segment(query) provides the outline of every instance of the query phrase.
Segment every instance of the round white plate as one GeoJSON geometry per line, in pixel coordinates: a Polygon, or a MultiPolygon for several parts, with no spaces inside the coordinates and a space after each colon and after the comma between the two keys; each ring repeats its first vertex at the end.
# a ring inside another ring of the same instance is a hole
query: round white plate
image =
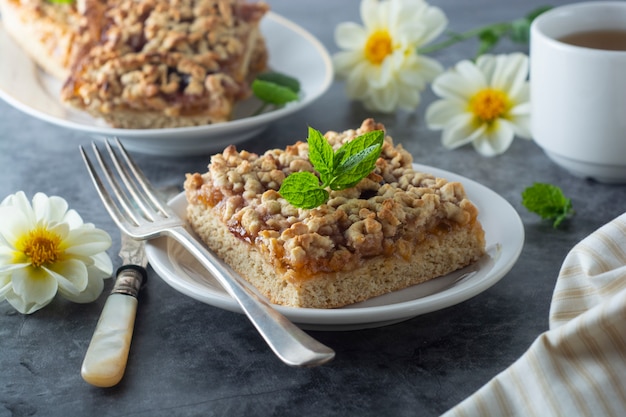
{"type": "Polygon", "coordinates": [[[152,154],[177,156],[194,155],[219,151],[228,145],[240,142],[260,133],[269,123],[302,109],[319,97],[329,88],[333,78],[332,64],[328,52],[318,40],[298,25],[270,11],[261,22],[261,29],[269,50],[269,68],[296,78],[301,82],[301,97],[298,102],[290,103],[282,108],[255,116],[249,116],[258,108],[259,102],[253,98],[238,104],[232,121],[203,126],[179,128],[149,129],[122,129],[112,128],[85,113],[70,109],[63,105],[58,98],[62,83],[44,73],[31,60],[9,37],[0,24],[0,80],[0,97],[16,108],[30,115],[50,123],[85,133],[97,138],[118,136],[128,150],[152,154]]]}
{"type": "MultiPolygon", "coordinates": [[[[412,287],[338,309],[317,309],[276,306],[276,309],[303,328],[311,330],[349,330],[382,326],[405,320],[462,302],[484,291],[496,283],[513,267],[521,252],[524,241],[524,229],[520,217],[512,206],[498,194],[478,183],[458,175],[432,167],[414,164],[416,169],[463,184],[469,197],[479,209],[479,218],[485,230],[488,254],[475,264],[455,272],[412,287]]],[[[176,242],[169,238],[158,238],[147,243],[146,250],[149,261],[155,271],[171,286],[182,293],[200,301],[230,311],[241,312],[238,305],[209,273],[184,249],[176,242]]],[[[184,217],[186,202],[184,194],[180,194],[169,202],[175,210],[184,217]]]]}

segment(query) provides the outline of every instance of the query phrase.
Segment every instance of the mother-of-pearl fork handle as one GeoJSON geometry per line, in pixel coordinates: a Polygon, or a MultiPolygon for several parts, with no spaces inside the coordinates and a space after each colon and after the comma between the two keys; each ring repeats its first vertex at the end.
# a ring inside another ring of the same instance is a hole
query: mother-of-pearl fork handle
{"type": "Polygon", "coordinates": [[[81,369],[81,376],[87,382],[98,387],[110,387],[116,385],[123,377],[127,362],[133,331],[138,301],[135,297],[125,294],[114,294],[108,296],[85,356],[81,369]]]}
{"type": "Polygon", "coordinates": [[[207,249],[183,227],[180,226],[168,229],[164,232],[182,244],[220,283],[226,290],[239,304],[244,312],[277,356],[285,363],[292,366],[316,366],[327,362],[334,358],[335,352],[310,336],[277,311],[266,301],[249,288],[248,284],[227,264],[213,253],[207,249]]]}
{"type": "Polygon", "coordinates": [[[86,382],[99,387],[110,387],[116,385],[122,378],[126,368],[134,327],[139,293],[147,278],[147,272],[143,266],[132,264],[121,265],[116,272],[116,281],[111,293],[107,298],[86,353],[81,369],[81,375],[86,382]]]}

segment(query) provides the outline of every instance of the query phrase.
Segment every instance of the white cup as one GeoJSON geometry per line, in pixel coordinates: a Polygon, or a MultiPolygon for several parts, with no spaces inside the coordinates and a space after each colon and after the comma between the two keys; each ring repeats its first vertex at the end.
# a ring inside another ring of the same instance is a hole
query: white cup
{"type": "Polygon", "coordinates": [[[607,183],[626,183],[626,51],[603,50],[571,45],[558,40],[565,36],[580,32],[614,29],[626,31],[626,1],[580,3],[554,8],[536,18],[531,27],[530,59],[531,129],[535,141],[553,161],[578,177],[588,178],[607,183]]]}

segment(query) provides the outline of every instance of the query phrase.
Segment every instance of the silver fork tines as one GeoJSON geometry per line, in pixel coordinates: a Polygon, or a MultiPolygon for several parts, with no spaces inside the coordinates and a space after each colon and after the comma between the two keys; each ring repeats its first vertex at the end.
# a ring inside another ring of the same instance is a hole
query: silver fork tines
{"type": "Polygon", "coordinates": [[[92,143],[93,152],[97,161],[97,167],[92,162],[84,148],[80,146],[80,151],[90,176],[105,207],[115,223],[124,233],[138,240],[145,240],[167,235],[176,240],[201,262],[239,304],[245,313],[274,352],[283,362],[293,366],[316,366],[330,361],[334,356],[334,351],[311,337],[291,322],[276,310],[227,264],[208,249],[185,228],[186,222],[157,196],[157,192],[131,158],[116,137],[113,141],[117,150],[112,147],[110,139],[105,141],[106,154],[101,153],[96,144],[92,143]],[[106,160],[105,155],[113,162],[114,170],[106,160]],[[101,178],[97,168],[101,171],[106,180],[106,184],[101,178]]]}
{"type": "MultiPolygon", "coordinates": [[[[91,161],[81,146],[80,150],[90,175],[107,210],[119,228],[133,237],[139,230],[131,230],[132,227],[144,226],[142,235],[135,237],[143,239],[159,236],[154,234],[155,230],[149,230],[150,223],[169,220],[168,226],[183,225],[184,223],[170,208],[156,197],[156,191],[147,180],[141,171],[132,160],[125,149],[116,137],[114,140],[123,161],[111,145],[109,140],[104,141],[107,153],[115,168],[117,175],[113,172],[95,143],[91,144],[100,168],[119,205],[114,200],[98,175],[91,161]]],[[[165,223],[159,223],[159,227],[164,227],[165,223]]]]}

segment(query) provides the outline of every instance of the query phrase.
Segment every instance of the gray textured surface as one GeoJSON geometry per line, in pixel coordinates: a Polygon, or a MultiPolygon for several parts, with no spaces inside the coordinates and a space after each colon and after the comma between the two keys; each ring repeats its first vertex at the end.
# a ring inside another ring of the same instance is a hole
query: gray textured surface
{"type": "MultiPolygon", "coordinates": [[[[273,125],[261,135],[238,147],[259,152],[305,138],[307,124],[322,130],[340,130],[357,126],[364,117],[373,116],[386,125],[390,134],[414,155],[416,162],[451,170],[484,184],[503,196],[517,209],[525,225],[526,241],[521,257],[510,273],[488,291],[461,304],[388,327],[348,332],[313,332],[314,336],[338,351],[335,361],[316,369],[291,369],[278,361],[243,316],[209,306],[177,293],[150,271],[150,282],[143,292],[127,372],[121,384],[108,390],[91,387],[80,379],[80,365],[106,296],[94,303],[82,306],[58,300],[35,314],[23,317],[6,302],[0,304],[0,416],[237,416],[254,415],[301,416],[352,415],[436,416],[458,403],[516,360],[548,325],[548,311],[553,288],[563,258],[578,241],[625,210],[626,187],[599,184],[574,178],[550,162],[534,142],[517,139],[505,155],[491,159],[482,158],[469,147],[450,152],[441,147],[438,133],[427,130],[422,115],[434,96],[425,91],[422,105],[415,114],[371,115],[345,97],[342,84],[334,84],[328,93],[309,108],[273,125]],[[521,207],[521,190],[536,181],[558,184],[572,200],[578,214],[558,231],[521,207]]],[[[61,196],[88,221],[110,232],[116,242],[110,251],[117,265],[118,234],[92,189],[78,154],[78,145],[91,142],[88,137],[39,121],[1,102],[0,107],[0,197],[23,189],[30,197],[38,191],[61,196]]],[[[270,1],[273,10],[309,29],[331,52],[337,51],[333,39],[333,28],[341,21],[358,20],[358,1],[324,1],[310,2],[270,1]]],[[[481,24],[517,18],[543,2],[537,0],[521,2],[440,0],[433,3],[443,8],[450,21],[449,29],[461,31],[481,24]]],[[[208,155],[183,158],[152,157],[136,154],[136,160],[157,186],[181,186],[185,172],[205,171],[208,155]]],[[[468,42],[433,55],[447,66],[474,54],[475,44],[468,42]]],[[[503,43],[497,52],[518,51],[521,47],[503,43]]]]}

